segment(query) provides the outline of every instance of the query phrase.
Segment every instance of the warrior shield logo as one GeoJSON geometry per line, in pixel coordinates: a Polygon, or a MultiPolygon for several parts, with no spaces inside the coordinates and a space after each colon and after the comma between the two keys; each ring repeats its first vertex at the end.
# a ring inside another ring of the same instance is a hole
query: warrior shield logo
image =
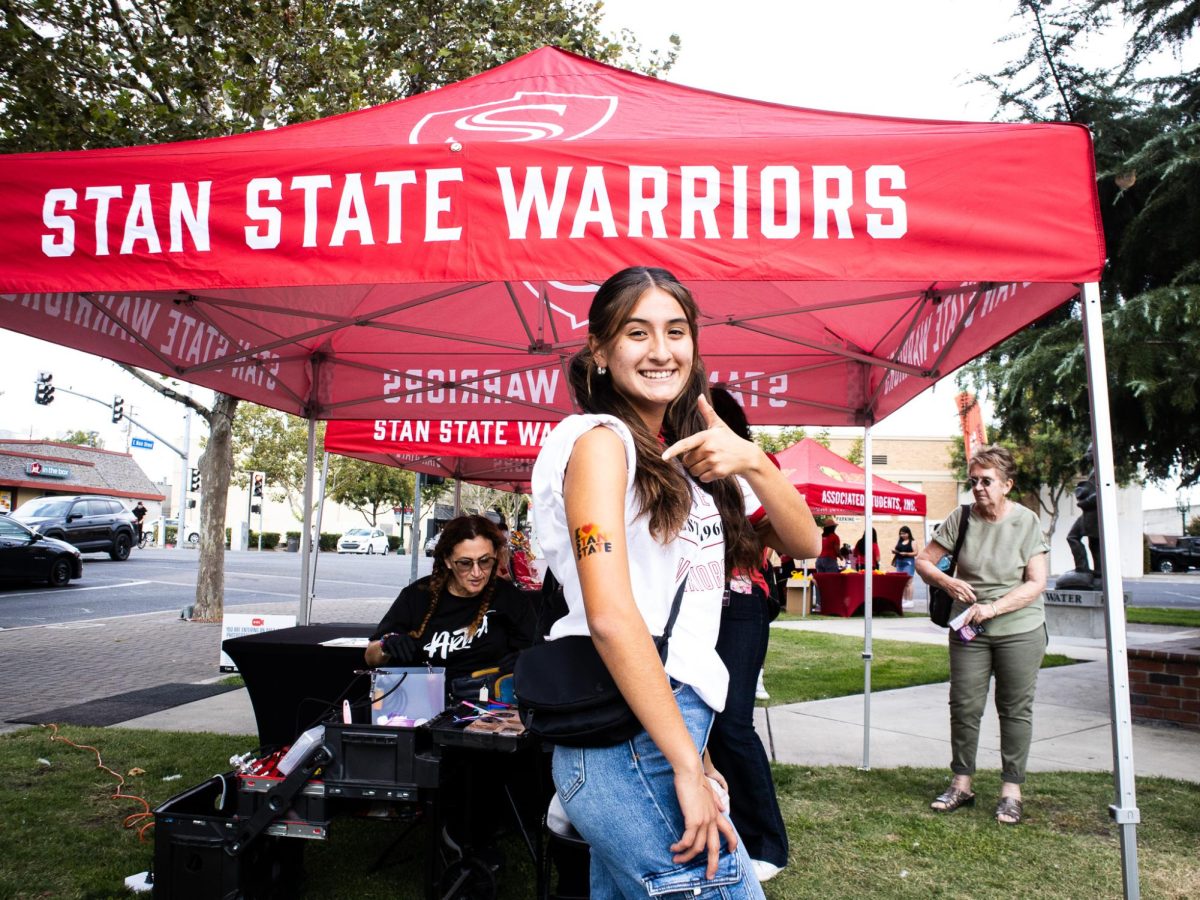
{"type": "Polygon", "coordinates": [[[410,133],[409,143],[421,144],[469,141],[473,137],[491,141],[522,142],[541,140],[577,140],[598,130],[610,120],[616,110],[617,97],[521,91],[508,98],[430,114],[419,120],[410,133]]]}
{"type": "Polygon", "coordinates": [[[592,282],[564,282],[560,281],[538,282],[525,281],[522,286],[539,302],[544,302],[558,322],[555,331],[565,328],[567,333],[559,335],[566,340],[570,334],[588,326],[588,312],[598,285],[592,282]]]}

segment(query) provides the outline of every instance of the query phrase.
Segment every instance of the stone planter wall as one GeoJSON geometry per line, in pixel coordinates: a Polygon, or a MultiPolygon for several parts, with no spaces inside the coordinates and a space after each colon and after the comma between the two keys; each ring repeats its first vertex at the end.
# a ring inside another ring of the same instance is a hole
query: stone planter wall
{"type": "Polygon", "coordinates": [[[1129,647],[1128,654],[1132,713],[1136,718],[1168,722],[1191,729],[1200,730],[1200,644],[1194,641],[1181,641],[1150,647],[1129,647]]]}

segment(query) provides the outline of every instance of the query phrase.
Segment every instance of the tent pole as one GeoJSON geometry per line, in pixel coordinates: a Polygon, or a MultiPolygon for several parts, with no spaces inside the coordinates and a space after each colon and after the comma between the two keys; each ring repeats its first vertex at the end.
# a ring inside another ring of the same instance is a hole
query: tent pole
{"type": "Polygon", "coordinates": [[[1107,634],[1115,799],[1108,809],[1118,827],[1125,898],[1140,897],[1136,837],[1136,826],[1141,816],[1136,801],[1123,587],[1120,570],[1118,516],[1107,377],[1098,282],[1083,284],[1083,313],[1082,318],[1089,391],[1094,463],[1097,483],[1101,547],[1098,555],[1101,564],[1107,634]]]}
{"type": "Polygon", "coordinates": [[[317,571],[319,560],[319,536],[322,532],[323,508],[327,493],[327,479],[330,453],[324,451],[320,481],[320,495],[318,500],[315,521],[315,532],[318,536],[317,548],[312,557],[312,561],[308,594],[311,613],[311,606],[315,599],[315,585],[317,577],[317,571]]]}
{"type": "Polygon", "coordinates": [[[863,455],[864,459],[865,483],[864,535],[863,539],[865,564],[863,572],[864,584],[864,645],[862,655],[864,666],[864,704],[863,757],[862,770],[870,771],[871,684],[873,605],[873,576],[874,572],[872,442],[871,423],[864,425],[863,455]]]}
{"type": "Polygon", "coordinates": [[[312,523],[313,485],[315,466],[316,420],[308,417],[307,453],[303,497],[303,511],[301,541],[301,592],[299,613],[297,619],[299,625],[310,625],[311,611],[309,588],[312,547],[312,538],[311,529],[312,523]]]}
{"type": "Polygon", "coordinates": [[[462,515],[462,482],[460,478],[456,477],[455,479],[454,496],[454,514],[456,517],[462,515]]]}
{"type": "Polygon", "coordinates": [[[419,557],[423,550],[423,543],[421,539],[419,526],[421,514],[422,474],[417,471],[414,475],[414,485],[411,548],[410,583],[417,581],[419,557]]]}

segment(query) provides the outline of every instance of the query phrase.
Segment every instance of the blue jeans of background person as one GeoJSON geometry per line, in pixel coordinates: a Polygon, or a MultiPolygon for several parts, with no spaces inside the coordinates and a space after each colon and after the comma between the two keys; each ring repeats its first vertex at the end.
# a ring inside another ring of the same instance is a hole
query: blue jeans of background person
{"type": "MultiPolygon", "coordinates": [[[[675,793],[673,769],[644,730],[630,740],[612,747],[594,748],[554,747],[553,774],[557,792],[572,823],[591,848],[590,893],[592,900],[653,897],[726,898],[745,900],[764,898],[742,844],[734,854],[723,848],[716,877],[706,881],[707,852],[702,852],[686,864],[674,863],[670,848],[684,833],[684,823],[675,793]]],[[[674,697],[699,755],[702,751],[712,724],[713,712],[689,686],[673,683],[674,697]]]]}
{"type": "Polygon", "coordinates": [[[727,780],[731,801],[731,817],[750,857],[782,868],[788,864],[788,843],[786,828],[777,800],[768,757],[754,726],[754,710],[757,677],[765,659],[769,637],[769,622],[766,597],[756,585],[752,594],[730,593],[730,605],[723,607],[716,650],[729,671],[729,689],[724,710],[717,714],[708,747],[714,764],[727,780]]]}
{"type": "Polygon", "coordinates": [[[894,567],[896,572],[910,575],[911,577],[915,572],[915,557],[897,557],[894,567]]]}

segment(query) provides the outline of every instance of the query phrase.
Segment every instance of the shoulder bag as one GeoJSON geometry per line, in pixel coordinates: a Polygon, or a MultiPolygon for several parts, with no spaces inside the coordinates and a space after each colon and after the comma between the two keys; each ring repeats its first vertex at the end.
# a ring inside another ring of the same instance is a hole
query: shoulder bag
{"type": "MultiPolygon", "coordinates": [[[[575,635],[535,644],[521,652],[515,665],[514,684],[520,716],[526,730],[549,743],[580,747],[599,747],[612,746],[629,739],[642,730],[642,725],[628,705],[589,635],[575,635]]],[[[665,663],[669,638],[680,609],[687,578],[677,590],[663,634],[654,638],[660,659],[665,663]]]]}
{"type": "MultiPolygon", "coordinates": [[[[931,622],[943,628],[948,627],[954,599],[942,588],[930,584],[928,611],[931,622]]],[[[968,527],[972,504],[963,504],[961,508],[959,528],[953,552],[950,559],[950,565],[947,572],[951,577],[955,576],[958,558],[968,527]]]]}

